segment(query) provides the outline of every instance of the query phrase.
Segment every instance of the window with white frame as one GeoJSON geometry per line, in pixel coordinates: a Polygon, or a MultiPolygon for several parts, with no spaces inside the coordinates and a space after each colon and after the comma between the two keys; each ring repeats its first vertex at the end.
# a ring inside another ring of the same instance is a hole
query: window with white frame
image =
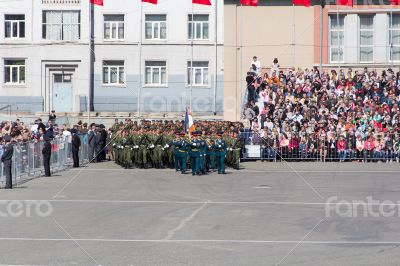
{"type": "Polygon", "coordinates": [[[80,11],[43,11],[42,18],[42,38],[47,40],[60,41],[76,41],[80,39],[80,24],[81,22],[80,11]]]}
{"type": "Polygon", "coordinates": [[[207,61],[188,61],[187,65],[188,69],[187,78],[187,84],[190,86],[205,86],[209,85],[209,62],[207,61]]]}
{"type": "Polygon", "coordinates": [[[104,61],[103,62],[103,84],[112,85],[124,85],[125,83],[125,70],[124,61],[120,60],[106,60],[104,61]]]}
{"type": "Polygon", "coordinates": [[[25,60],[13,60],[9,59],[11,60],[4,60],[4,80],[5,84],[16,85],[26,84],[25,83],[25,60]]]}
{"type": "Polygon", "coordinates": [[[390,18],[389,29],[389,34],[390,54],[390,60],[393,61],[400,61],[400,14],[396,13],[398,14],[389,14],[390,18]]]}
{"type": "Polygon", "coordinates": [[[374,16],[372,15],[360,15],[360,43],[360,49],[359,53],[360,57],[360,62],[373,62],[374,50],[374,31],[373,26],[374,16]]]}
{"type": "Polygon", "coordinates": [[[6,14],[4,18],[5,18],[5,38],[8,39],[14,39],[25,38],[25,15],[16,15],[6,14]]]}
{"type": "Polygon", "coordinates": [[[166,15],[156,14],[146,14],[145,19],[145,39],[160,40],[165,40],[167,37],[167,24],[166,19],[167,19],[166,15]]]}
{"type": "Polygon", "coordinates": [[[191,13],[188,17],[188,39],[193,40],[205,40],[209,39],[209,15],[192,15],[191,13]]]}
{"type": "Polygon", "coordinates": [[[107,40],[123,40],[124,38],[124,15],[104,15],[104,39],[107,40]]]}
{"type": "Polygon", "coordinates": [[[329,16],[330,20],[329,21],[329,46],[330,62],[332,63],[336,63],[343,62],[344,60],[343,47],[344,49],[344,21],[345,15],[340,15],[334,14],[329,16]]]}
{"type": "Polygon", "coordinates": [[[145,84],[151,86],[163,86],[167,85],[167,74],[166,61],[146,61],[145,64],[145,84]]]}

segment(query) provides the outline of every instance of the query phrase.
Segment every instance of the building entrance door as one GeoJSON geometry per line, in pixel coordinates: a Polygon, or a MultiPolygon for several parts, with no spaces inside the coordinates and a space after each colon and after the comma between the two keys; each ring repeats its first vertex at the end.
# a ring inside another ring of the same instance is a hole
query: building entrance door
{"type": "Polygon", "coordinates": [[[72,75],[70,74],[54,74],[53,85],[53,100],[52,109],[56,110],[56,112],[72,112],[72,75]]]}

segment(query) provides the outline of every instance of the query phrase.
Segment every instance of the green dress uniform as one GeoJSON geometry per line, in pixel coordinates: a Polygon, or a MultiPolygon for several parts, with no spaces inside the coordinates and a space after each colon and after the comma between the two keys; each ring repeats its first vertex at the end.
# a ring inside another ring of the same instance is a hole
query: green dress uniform
{"type": "Polygon", "coordinates": [[[225,140],[218,138],[220,139],[216,139],[213,146],[215,150],[216,156],[216,162],[217,166],[218,174],[225,174],[225,163],[226,149],[227,149],[225,140]]]}
{"type": "Polygon", "coordinates": [[[149,142],[148,138],[146,134],[141,135],[141,139],[138,146],[139,146],[139,164],[141,168],[147,168],[149,149],[148,151],[149,146],[149,142]]]}
{"type": "Polygon", "coordinates": [[[162,159],[164,167],[167,167],[172,169],[174,165],[174,155],[173,140],[172,136],[168,135],[165,135],[163,144],[164,146],[162,157],[162,159]]]}
{"type": "Polygon", "coordinates": [[[239,170],[240,168],[240,158],[242,147],[243,147],[241,139],[238,137],[237,137],[231,149],[232,149],[232,165],[231,165],[234,169],[239,170]]]}

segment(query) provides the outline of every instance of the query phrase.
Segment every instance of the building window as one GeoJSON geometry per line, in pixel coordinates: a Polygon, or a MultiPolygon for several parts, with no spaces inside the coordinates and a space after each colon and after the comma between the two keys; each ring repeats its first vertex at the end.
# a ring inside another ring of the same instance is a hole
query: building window
{"type": "Polygon", "coordinates": [[[80,24],[81,20],[79,11],[43,11],[42,38],[47,40],[60,41],[76,41],[80,39],[80,24]]]}
{"type": "Polygon", "coordinates": [[[5,38],[16,39],[21,38],[25,38],[25,15],[5,15],[5,38]]]}
{"type": "Polygon", "coordinates": [[[25,84],[25,60],[5,60],[4,63],[4,82],[7,84],[16,85],[25,84]]]}
{"type": "Polygon", "coordinates": [[[124,15],[104,15],[104,39],[107,40],[123,40],[124,38],[124,15]]]}
{"type": "Polygon", "coordinates": [[[374,44],[374,42],[373,38],[374,34],[373,24],[374,16],[372,15],[360,15],[360,62],[373,62],[374,44]]]}
{"type": "Polygon", "coordinates": [[[124,85],[125,83],[125,72],[124,61],[118,60],[119,61],[113,60],[115,61],[108,60],[110,61],[103,61],[103,84],[112,85],[124,85]]]}
{"type": "Polygon", "coordinates": [[[329,37],[330,41],[329,40],[330,62],[333,63],[339,63],[344,61],[343,49],[344,45],[344,15],[339,15],[338,17],[335,13],[335,15],[330,15],[329,37]]]}
{"type": "Polygon", "coordinates": [[[145,18],[145,39],[161,40],[165,40],[167,36],[167,32],[166,15],[155,15],[151,14],[153,15],[146,15],[145,18]]]}
{"type": "Polygon", "coordinates": [[[146,61],[145,64],[145,83],[146,85],[157,86],[163,86],[167,85],[167,78],[166,61],[146,61]]]}
{"type": "Polygon", "coordinates": [[[400,14],[393,14],[390,16],[389,33],[389,41],[391,50],[390,53],[390,60],[393,61],[400,61],[400,14]]]}
{"type": "Polygon", "coordinates": [[[209,85],[209,79],[208,75],[209,71],[209,62],[205,61],[192,61],[194,62],[189,61],[187,65],[188,69],[187,80],[188,85],[193,86],[205,86],[209,85]]]}
{"type": "Polygon", "coordinates": [[[188,38],[191,40],[205,40],[209,39],[209,15],[194,15],[190,14],[189,16],[188,29],[188,38]]]}

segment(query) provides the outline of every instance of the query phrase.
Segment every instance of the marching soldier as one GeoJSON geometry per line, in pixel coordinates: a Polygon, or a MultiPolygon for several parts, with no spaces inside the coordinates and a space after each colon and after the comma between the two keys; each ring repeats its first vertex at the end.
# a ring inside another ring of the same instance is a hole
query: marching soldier
{"type": "Polygon", "coordinates": [[[175,168],[176,172],[181,171],[182,175],[186,173],[187,162],[188,150],[188,144],[185,139],[185,133],[181,133],[177,132],[176,134],[181,138],[175,140],[172,144],[174,147],[174,156],[175,168]]]}
{"type": "Polygon", "coordinates": [[[190,155],[191,159],[192,175],[200,175],[200,165],[201,145],[201,140],[199,139],[200,133],[201,132],[195,131],[191,134],[193,135],[193,139],[190,143],[190,155]]]}
{"type": "Polygon", "coordinates": [[[215,150],[216,158],[216,162],[217,166],[218,174],[225,174],[225,161],[226,151],[227,149],[225,140],[222,139],[223,132],[218,132],[217,134],[217,138],[215,141],[213,146],[215,150]]]}

